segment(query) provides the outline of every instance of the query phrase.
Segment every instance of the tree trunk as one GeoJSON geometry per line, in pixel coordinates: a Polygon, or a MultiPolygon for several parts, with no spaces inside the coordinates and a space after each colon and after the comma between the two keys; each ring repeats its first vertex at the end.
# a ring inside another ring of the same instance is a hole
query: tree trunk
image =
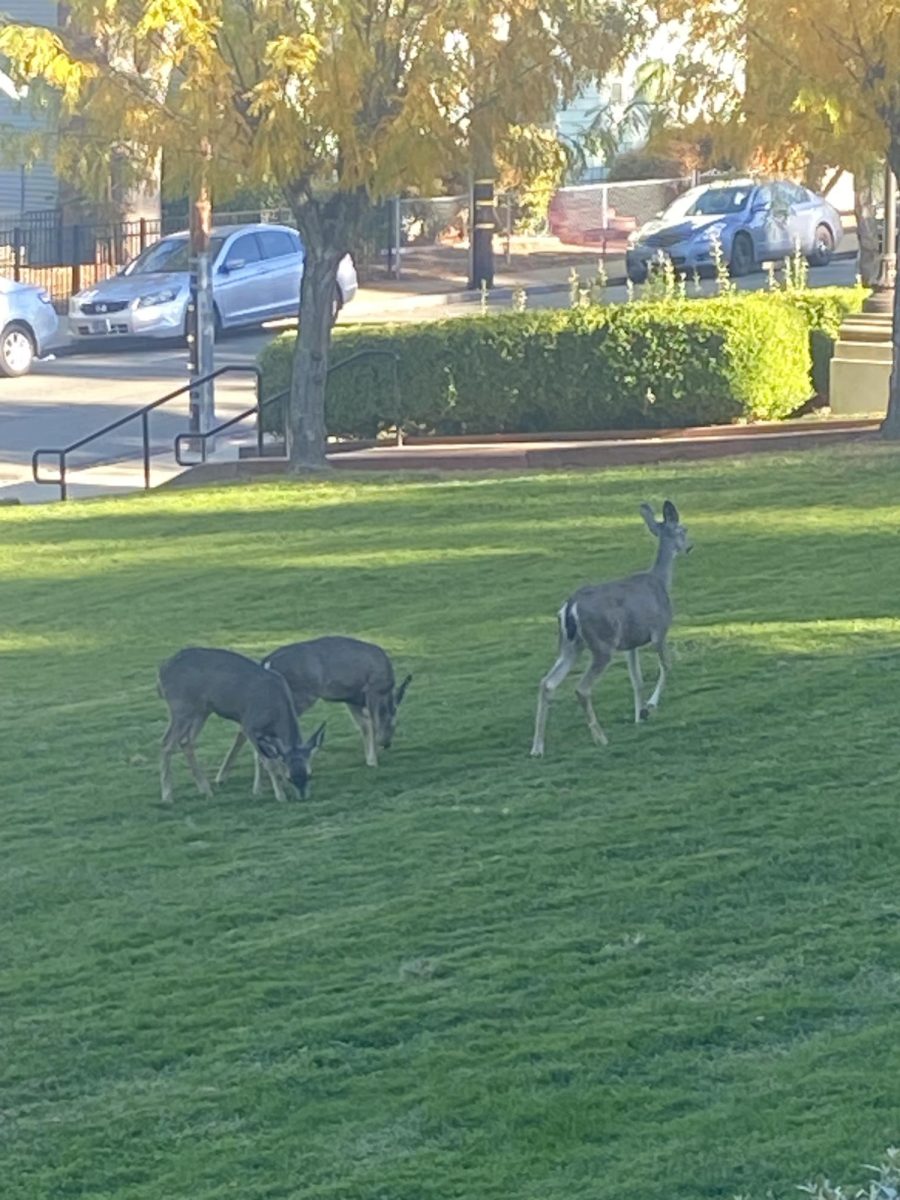
{"type": "Polygon", "coordinates": [[[287,456],[293,470],[321,470],[327,466],[326,451],[325,396],[336,284],[336,271],[342,252],[307,242],[301,288],[299,327],[294,355],[287,425],[287,456]]]}
{"type": "Polygon", "coordinates": [[[299,326],[292,368],[291,390],[286,423],[287,456],[292,471],[321,470],[327,467],[326,446],[325,397],[338,268],[343,256],[350,251],[369,203],[365,190],[332,192],[329,196],[315,197],[304,181],[282,181],[282,187],[291,207],[304,247],[304,266],[301,284],[299,326]]]}
{"type": "MultiPolygon", "coordinates": [[[[881,426],[881,437],[890,440],[900,440],[900,286],[895,278],[894,283],[892,329],[892,367],[886,417],[881,426]]],[[[890,165],[896,179],[900,182],[900,112],[891,132],[892,136],[888,156],[890,165]]],[[[900,254],[900,228],[898,228],[895,243],[895,253],[900,254]]],[[[886,195],[886,204],[890,201],[886,195]]],[[[899,258],[894,262],[900,262],[899,258]]]]}
{"type": "Polygon", "coordinates": [[[859,248],[859,273],[863,284],[869,288],[877,281],[880,264],[879,237],[874,190],[874,169],[867,168],[854,174],[855,210],[859,248]]]}

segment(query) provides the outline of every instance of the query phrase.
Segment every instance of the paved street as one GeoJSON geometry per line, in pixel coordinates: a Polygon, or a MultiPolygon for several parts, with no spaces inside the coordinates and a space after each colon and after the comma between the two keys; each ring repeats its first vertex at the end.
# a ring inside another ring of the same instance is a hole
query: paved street
{"type": "MultiPolygon", "coordinates": [[[[36,446],[57,447],[71,443],[187,382],[187,353],[183,347],[164,345],[136,349],[93,346],[78,354],[67,354],[37,365],[33,374],[18,380],[0,379],[0,497],[18,497],[24,500],[56,499],[57,489],[31,485],[31,455],[36,446]]],[[[132,488],[139,475],[141,437],[140,422],[134,421],[73,456],[72,464],[102,463],[91,471],[77,472],[71,495],[132,488]]],[[[375,288],[366,288],[341,316],[341,324],[382,321],[422,321],[478,313],[478,300],[443,304],[440,296],[399,297],[396,293],[380,296],[375,288]]],[[[186,396],[150,416],[150,438],[154,450],[153,479],[158,482],[177,471],[170,454],[175,434],[186,428],[188,405],[186,396]]],[[[216,348],[216,365],[250,364],[275,331],[257,331],[225,338],[216,348]]],[[[254,403],[252,380],[234,377],[222,379],[217,386],[217,415],[223,420],[254,403]]],[[[851,284],[855,273],[855,262],[843,260],[809,274],[812,285],[851,284]]],[[[528,307],[550,307],[568,303],[568,284],[549,285],[529,296],[528,307]]],[[[766,277],[758,273],[737,282],[741,288],[765,287],[766,277]]],[[[626,299],[625,286],[607,288],[606,298],[611,301],[626,299]]],[[[491,309],[510,307],[509,293],[491,302],[491,309]]],[[[236,455],[236,439],[230,439],[217,453],[236,455]]],[[[702,284],[704,295],[716,291],[713,280],[702,284]]]]}

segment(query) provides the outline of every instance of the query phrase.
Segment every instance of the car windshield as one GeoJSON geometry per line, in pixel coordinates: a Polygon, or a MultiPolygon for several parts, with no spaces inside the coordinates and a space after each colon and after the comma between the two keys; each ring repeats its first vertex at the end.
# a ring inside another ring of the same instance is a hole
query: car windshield
{"type": "MultiPolygon", "coordinates": [[[[172,272],[186,272],[190,270],[190,243],[188,238],[168,238],[151,245],[138,256],[128,267],[126,273],[132,275],[172,272]]],[[[211,237],[210,242],[210,260],[215,261],[224,241],[223,237],[211,237]]]]}
{"type": "Polygon", "coordinates": [[[674,201],[665,212],[662,219],[666,221],[678,220],[688,216],[701,215],[725,215],[743,211],[753,187],[746,185],[741,186],[692,189],[674,201]]]}

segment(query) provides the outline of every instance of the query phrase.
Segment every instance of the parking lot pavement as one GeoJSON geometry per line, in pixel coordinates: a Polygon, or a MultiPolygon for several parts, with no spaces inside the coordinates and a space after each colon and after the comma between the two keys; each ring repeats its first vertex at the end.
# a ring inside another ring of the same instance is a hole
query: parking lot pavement
{"type": "MultiPolygon", "coordinates": [[[[34,373],[21,379],[0,379],[0,498],[54,499],[57,489],[31,485],[31,455],[36,446],[57,447],[69,444],[187,382],[187,351],[183,346],[168,344],[118,346],[91,344],[36,365],[34,373]]],[[[93,492],[140,482],[140,423],[132,422],[85,450],[80,462],[103,460],[103,468],[94,474],[93,492]]],[[[471,315],[479,311],[478,299],[448,304],[439,296],[431,307],[422,306],[420,296],[416,305],[407,309],[393,304],[389,311],[380,311],[377,304],[348,305],[341,315],[341,326],[374,321],[415,321],[471,315]]],[[[172,441],[187,425],[187,396],[151,416],[150,432],[154,453],[154,479],[178,471],[171,459],[172,441]]],[[[216,366],[253,363],[262,348],[280,331],[273,329],[228,336],[216,346],[216,366]]],[[[227,376],[218,382],[216,390],[217,417],[224,419],[255,403],[250,380],[227,376]]],[[[854,261],[838,260],[826,268],[809,272],[811,285],[852,284],[856,269],[854,261]]],[[[527,299],[529,307],[552,307],[568,304],[568,283],[547,286],[527,299]]],[[[740,289],[760,289],[768,284],[765,275],[756,273],[736,282],[740,289]]],[[[628,298],[626,287],[608,287],[604,298],[611,302],[628,298]]],[[[492,298],[491,309],[509,308],[508,296],[492,298]]],[[[231,438],[218,453],[236,453],[237,438],[231,438]]],[[[715,281],[702,281],[702,294],[715,294],[715,281]]]]}
{"type": "MultiPolygon", "coordinates": [[[[52,448],[71,444],[186,383],[187,379],[187,352],[183,347],[167,345],[110,349],[93,346],[85,353],[60,356],[38,364],[31,376],[0,381],[0,498],[56,499],[58,489],[31,484],[31,454],[38,446],[52,448]]],[[[102,461],[103,470],[95,472],[90,494],[139,482],[141,467],[141,424],[136,419],[73,455],[73,465],[102,461]]],[[[161,479],[177,470],[171,459],[174,436],[187,428],[189,400],[187,394],[150,415],[149,433],[154,456],[154,477],[161,479]]],[[[240,376],[219,379],[216,390],[216,417],[225,420],[256,402],[252,378],[240,376]]],[[[216,366],[252,363],[273,334],[256,331],[247,335],[229,338],[217,348],[216,366]]],[[[85,483],[81,483],[71,494],[84,494],[85,483]]]]}

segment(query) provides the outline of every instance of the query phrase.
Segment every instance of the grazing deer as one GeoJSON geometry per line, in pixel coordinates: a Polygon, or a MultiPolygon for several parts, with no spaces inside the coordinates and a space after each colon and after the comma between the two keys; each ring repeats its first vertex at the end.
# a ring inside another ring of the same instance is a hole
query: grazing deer
{"type": "MultiPolygon", "coordinates": [[[[182,749],[196,784],[203,795],[212,796],[211,785],[196,760],[195,743],[210,714],[239,723],[242,736],[250,740],[266,769],[279,802],[286,799],[279,776],[285,772],[298,793],[305,799],[311,773],[311,760],[324,741],[324,723],[305,744],[301,738],[291,694],[283,678],[243,655],[222,649],[192,647],[181,650],[161,665],[158,675],[158,691],[169,707],[170,721],[162,741],[161,764],[161,787],[163,803],[172,804],[171,759],[177,747],[182,749]]],[[[259,778],[254,781],[254,794],[258,794],[259,778]]]]}
{"type": "MultiPolygon", "coordinates": [[[[386,652],[377,645],[342,636],[327,636],[281,647],[262,660],[262,667],[283,677],[291,692],[297,713],[300,717],[318,700],[344,703],[363,736],[366,765],[377,766],[377,747],[389,749],[394,735],[398,708],[412,679],[409,674],[396,689],[393,666],[386,652]]],[[[224,779],[247,738],[240,730],[217,775],[217,783],[224,779]]]]}
{"type": "Polygon", "coordinates": [[[635,723],[640,723],[658,706],[669,667],[667,636],[673,614],[670,593],[675,557],[693,548],[674,503],[665,501],[662,522],[657,522],[651,505],[643,504],[639,509],[650,531],[659,541],[657,555],[651,568],[620,580],[579,588],[559,610],[559,646],[557,659],[540,683],[532,755],[542,757],[549,702],[587,647],[592,660],[575,689],[595,742],[605,746],[608,740],[597,719],[591,700],[591,691],[616,651],[625,651],[634,695],[635,723]],[[638,648],[650,644],[656,650],[660,669],[657,684],[645,706],[641,700],[642,679],[638,648]]]}

